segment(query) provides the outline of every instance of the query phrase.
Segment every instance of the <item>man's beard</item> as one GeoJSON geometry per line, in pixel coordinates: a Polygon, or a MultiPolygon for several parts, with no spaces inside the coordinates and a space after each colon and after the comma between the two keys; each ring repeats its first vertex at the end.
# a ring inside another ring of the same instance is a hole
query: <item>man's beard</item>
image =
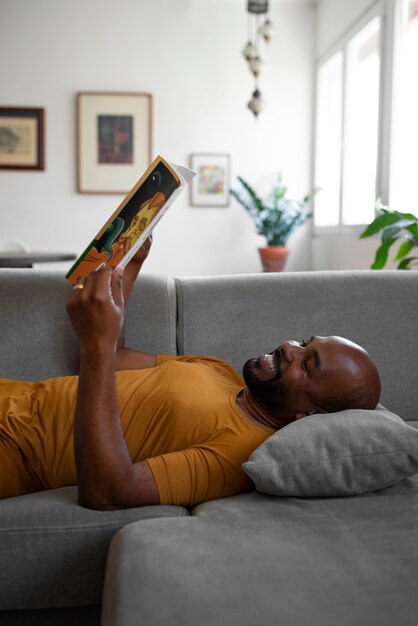
{"type": "Polygon", "coordinates": [[[277,423],[277,428],[285,426],[292,421],[294,421],[294,418],[284,417],[280,414],[281,410],[288,402],[288,392],[282,381],[281,355],[278,350],[279,354],[275,353],[276,358],[275,361],[277,369],[276,375],[270,379],[266,380],[258,376],[257,369],[253,366],[257,363],[258,359],[250,359],[244,364],[243,371],[243,377],[249,391],[256,401],[270,416],[274,416],[277,423]]]}
{"type": "Polygon", "coordinates": [[[254,367],[258,360],[254,358],[250,359],[244,364],[243,371],[243,378],[248,388],[252,395],[260,400],[264,403],[272,404],[277,396],[277,393],[280,388],[279,382],[282,375],[281,360],[281,355],[279,350],[276,350],[274,354],[275,360],[275,365],[277,369],[275,376],[272,372],[272,378],[267,380],[259,377],[255,367],[254,367]]]}

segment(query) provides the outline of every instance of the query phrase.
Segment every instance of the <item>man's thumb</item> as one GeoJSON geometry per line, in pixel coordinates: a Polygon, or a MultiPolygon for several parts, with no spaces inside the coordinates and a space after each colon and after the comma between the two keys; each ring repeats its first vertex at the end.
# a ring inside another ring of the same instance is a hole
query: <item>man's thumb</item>
{"type": "Polygon", "coordinates": [[[120,308],[124,307],[123,285],[124,271],[124,267],[116,267],[112,273],[111,286],[113,298],[116,305],[120,308]]]}

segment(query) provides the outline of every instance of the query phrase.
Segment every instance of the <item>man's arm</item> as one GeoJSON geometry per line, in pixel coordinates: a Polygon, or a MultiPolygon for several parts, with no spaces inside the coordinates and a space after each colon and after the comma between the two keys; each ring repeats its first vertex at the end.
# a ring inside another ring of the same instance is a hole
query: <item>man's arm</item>
{"type": "Polygon", "coordinates": [[[84,288],[74,290],[67,306],[71,322],[80,342],[80,371],[74,429],[75,456],[79,486],[79,503],[86,507],[105,510],[155,504],[159,503],[158,489],[147,461],[132,463],[124,438],[119,412],[115,381],[115,370],[117,346],[124,320],[123,271],[120,267],[113,271],[108,267],[103,267],[84,278],[84,288]]]}
{"type": "MultiPolygon", "coordinates": [[[[121,331],[118,339],[115,363],[115,370],[129,370],[150,368],[155,366],[156,362],[156,355],[130,349],[125,346],[125,324],[123,323],[121,331]]],[[[152,243],[152,235],[150,235],[126,267],[124,271],[123,287],[124,307],[124,322],[128,304],[133,287],[143,264],[148,256],[152,243]]],[[[82,276],[77,282],[83,283],[85,279],[82,276]]]]}

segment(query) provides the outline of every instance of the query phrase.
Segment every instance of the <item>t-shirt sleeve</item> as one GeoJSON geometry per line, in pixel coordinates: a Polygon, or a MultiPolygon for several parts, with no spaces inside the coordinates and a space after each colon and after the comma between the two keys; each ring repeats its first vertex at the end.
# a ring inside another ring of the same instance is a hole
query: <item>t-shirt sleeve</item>
{"type": "Polygon", "coordinates": [[[253,487],[251,482],[245,474],[234,467],[226,467],[211,449],[201,447],[195,447],[185,450],[147,459],[157,485],[161,504],[168,504],[188,506],[193,506],[205,501],[251,490],[253,487]]]}

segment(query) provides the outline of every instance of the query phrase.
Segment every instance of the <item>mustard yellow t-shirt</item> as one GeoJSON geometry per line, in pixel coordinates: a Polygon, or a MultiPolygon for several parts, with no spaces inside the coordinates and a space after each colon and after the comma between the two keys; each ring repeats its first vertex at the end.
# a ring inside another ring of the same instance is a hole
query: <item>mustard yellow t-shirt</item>
{"type": "MultiPolygon", "coordinates": [[[[273,431],[269,428],[254,423],[240,413],[235,400],[244,383],[232,366],[219,359],[207,357],[177,357],[158,355],[156,368],[116,372],[116,381],[121,419],[127,445],[133,462],[147,459],[154,476],[162,504],[194,505],[207,500],[251,490],[252,484],[240,466],[250,455],[273,431]]],[[[0,380],[0,441],[6,442],[11,455],[22,458],[29,483],[44,489],[76,484],[77,480],[73,446],[73,428],[78,376],[51,379],[35,383],[19,381],[0,380]]]]}

